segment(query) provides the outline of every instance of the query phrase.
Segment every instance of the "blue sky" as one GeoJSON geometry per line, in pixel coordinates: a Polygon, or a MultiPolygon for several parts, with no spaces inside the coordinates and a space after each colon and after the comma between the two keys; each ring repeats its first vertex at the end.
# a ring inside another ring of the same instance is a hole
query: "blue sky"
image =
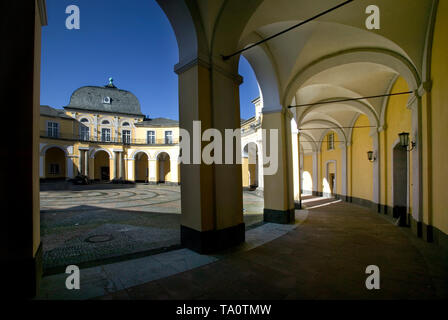
{"type": "MultiPolygon", "coordinates": [[[[113,77],[116,86],[134,93],[140,101],[143,113],[153,118],[158,117],[178,118],[178,87],[177,76],[173,71],[173,67],[178,61],[178,50],[175,37],[167,18],[154,0],[77,0],[47,0],[47,11],[49,25],[43,28],[42,43],[41,104],[59,108],[68,105],[72,92],[81,86],[90,85],[106,85],[109,77],[113,77]],[[80,8],[80,30],[69,30],[65,28],[66,7],[73,4],[80,8]]],[[[240,73],[244,78],[244,83],[240,86],[241,116],[244,120],[254,115],[254,108],[250,101],[259,95],[256,79],[248,62],[243,58],[240,64],[240,73]]]]}

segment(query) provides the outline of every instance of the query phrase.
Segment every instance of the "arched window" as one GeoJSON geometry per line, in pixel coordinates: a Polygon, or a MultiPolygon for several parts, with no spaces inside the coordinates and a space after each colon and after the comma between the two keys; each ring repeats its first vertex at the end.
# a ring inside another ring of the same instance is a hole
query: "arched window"
{"type": "Polygon", "coordinates": [[[122,126],[127,127],[131,126],[130,125],[129,122],[124,122],[122,125],[122,126]]]}
{"type": "Polygon", "coordinates": [[[106,120],[104,120],[103,122],[102,120],[102,125],[110,125],[110,121],[106,120]]]}
{"type": "Polygon", "coordinates": [[[86,118],[84,118],[79,121],[82,123],[89,123],[89,120],[86,118]]]}

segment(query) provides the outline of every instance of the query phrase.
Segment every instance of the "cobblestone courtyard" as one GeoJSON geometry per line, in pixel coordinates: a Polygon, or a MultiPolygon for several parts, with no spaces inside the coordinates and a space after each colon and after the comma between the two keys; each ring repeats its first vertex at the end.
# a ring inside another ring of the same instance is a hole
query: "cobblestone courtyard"
{"type": "MultiPolygon", "coordinates": [[[[77,186],[61,183],[59,184],[43,185],[40,195],[41,203],[41,235],[43,243],[44,259],[44,271],[49,272],[59,272],[70,264],[85,266],[142,255],[180,247],[180,214],[181,210],[180,186],[152,185],[116,185],[110,184],[83,186],[77,186]]],[[[244,218],[247,228],[262,222],[263,199],[251,192],[244,192],[244,218]]]]}

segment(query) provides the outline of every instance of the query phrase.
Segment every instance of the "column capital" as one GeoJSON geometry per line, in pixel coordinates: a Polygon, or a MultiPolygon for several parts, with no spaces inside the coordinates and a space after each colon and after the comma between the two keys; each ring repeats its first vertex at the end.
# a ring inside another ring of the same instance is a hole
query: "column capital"
{"type": "Polygon", "coordinates": [[[175,65],[174,69],[175,73],[179,75],[183,73],[196,66],[200,66],[214,72],[218,72],[223,75],[232,80],[237,84],[240,85],[243,83],[243,77],[240,75],[227,70],[220,66],[215,63],[213,63],[207,58],[199,56],[187,62],[181,62],[175,65]]]}

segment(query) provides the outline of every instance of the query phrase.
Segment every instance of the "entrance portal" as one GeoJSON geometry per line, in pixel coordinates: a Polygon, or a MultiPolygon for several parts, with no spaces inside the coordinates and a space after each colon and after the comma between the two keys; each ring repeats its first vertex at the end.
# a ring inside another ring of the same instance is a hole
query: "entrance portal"
{"type": "Polygon", "coordinates": [[[407,226],[407,198],[408,194],[407,190],[408,186],[408,170],[407,155],[407,151],[398,144],[393,150],[393,217],[399,219],[399,226],[407,226]]]}

